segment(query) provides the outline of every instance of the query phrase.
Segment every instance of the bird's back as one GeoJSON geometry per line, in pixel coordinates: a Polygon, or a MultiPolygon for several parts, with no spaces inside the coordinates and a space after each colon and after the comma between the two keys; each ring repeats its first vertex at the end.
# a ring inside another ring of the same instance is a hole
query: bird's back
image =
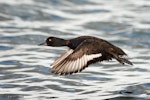
{"type": "Polygon", "coordinates": [[[74,49],[80,45],[83,41],[93,40],[94,41],[98,40],[99,41],[105,41],[103,39],[95,38],[97,37],[87,36],[82,36],[72,39],[70,39],[70,43],[69,47],[72,49],[74,49]]]}

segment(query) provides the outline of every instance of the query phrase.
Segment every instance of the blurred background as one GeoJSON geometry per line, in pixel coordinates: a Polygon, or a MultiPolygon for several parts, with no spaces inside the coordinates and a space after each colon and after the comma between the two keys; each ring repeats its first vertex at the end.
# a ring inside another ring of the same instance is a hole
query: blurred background
{"type": "Polygon", "coordinates": [[[98,100],[146,100],[150,99],[150,0],[76,0],[0,0],[0,100],[47,100],[51,99],[58,100],[89,100],[93,99],[98,100]],[[105,39],[118,46],[124,50],[128,55],[129,59],[134,63],[134,66],[122,65],[114,60],[109,62],[102,62],[91,65],[82,72],[68,76],[64,76],[54,75],[49,68],[50,64],[63,52],[67,49],[66,47],[54,48],[55,47],[37,46],[49,36],[54,36],[67,39],[77,37],[82,35],[87,35],[94,36],[105,39]]]}

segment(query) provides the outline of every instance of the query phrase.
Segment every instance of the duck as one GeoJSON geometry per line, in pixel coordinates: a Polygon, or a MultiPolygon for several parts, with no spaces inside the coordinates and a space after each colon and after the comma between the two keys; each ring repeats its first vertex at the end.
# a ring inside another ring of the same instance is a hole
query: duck
{"type": "Polygon", "coordinates": [[[125,64],[133,65],[131,61],[130,61],[124,56],[127,56],[127,54],[120,48],[114,45],[106,40],[97,37],[91,36],[81,36],[74,38],[70,39],[66,39],[55,37],[49,37],[42,43],[39,45],[44,45],[48,46],[55,47],[67,46],[68,48],[62,55],[51,64],[51,71],[56,74],[65,75],[71,74],[75,73],[80,72],[91,64],[98,62],[107,61],[114,59],[120,63],[124,65],[125,64]]]}

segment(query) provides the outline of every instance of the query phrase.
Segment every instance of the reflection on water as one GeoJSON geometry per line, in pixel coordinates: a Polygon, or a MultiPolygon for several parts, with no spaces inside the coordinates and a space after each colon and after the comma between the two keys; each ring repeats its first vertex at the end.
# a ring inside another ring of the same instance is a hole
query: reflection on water
{"type": "Polygon", "coordinates": [[[129,0],[122,2],[122,0],[110,0],[112,1],[96,0],[8,0],[1,0],[0,3],[0,75],[0,100],[8,100],[39,99],[74,100],[94,99],[99,100],[105,99],[110,100],[145,100],[150,99],[150,60],[150,20],[150,15],[148,12],[150,8],[150,1],[144,0],[133,1],[129,0]],[[106,39],[126,51],[130,59],[134,64],[134,66],[120,65],[116,61],[97,63],[90,66],[80,73],[66,76],[55,75],[50,71],[49,66],[59,55],[67,49],[66,47],[54,48],[50,47],[38,46],[38,44],[44,41],[47,36],[55,36],[63,38],[73,38],[82,35],[90,35],[106,39]]]}

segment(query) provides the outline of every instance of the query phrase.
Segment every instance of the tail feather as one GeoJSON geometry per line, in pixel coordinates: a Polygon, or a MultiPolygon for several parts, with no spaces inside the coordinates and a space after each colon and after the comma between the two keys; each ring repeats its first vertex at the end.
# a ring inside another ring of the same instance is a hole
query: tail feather
{"type": "Polygon", "coordinates": [[[133,65],[132,62],[131,62],[125,58],[122,58],[120,57],[116,54],[112,52],[111,53],[116,60],[122,64],[125,64],[126,63],[130,65],[133,65]]]}
{"type": "Polygon", "coordinates": [[[133,63],[128,60],[124,58],[120,58],[123,63],[126,63],[130,65],[133,65],[133,63]]]}

